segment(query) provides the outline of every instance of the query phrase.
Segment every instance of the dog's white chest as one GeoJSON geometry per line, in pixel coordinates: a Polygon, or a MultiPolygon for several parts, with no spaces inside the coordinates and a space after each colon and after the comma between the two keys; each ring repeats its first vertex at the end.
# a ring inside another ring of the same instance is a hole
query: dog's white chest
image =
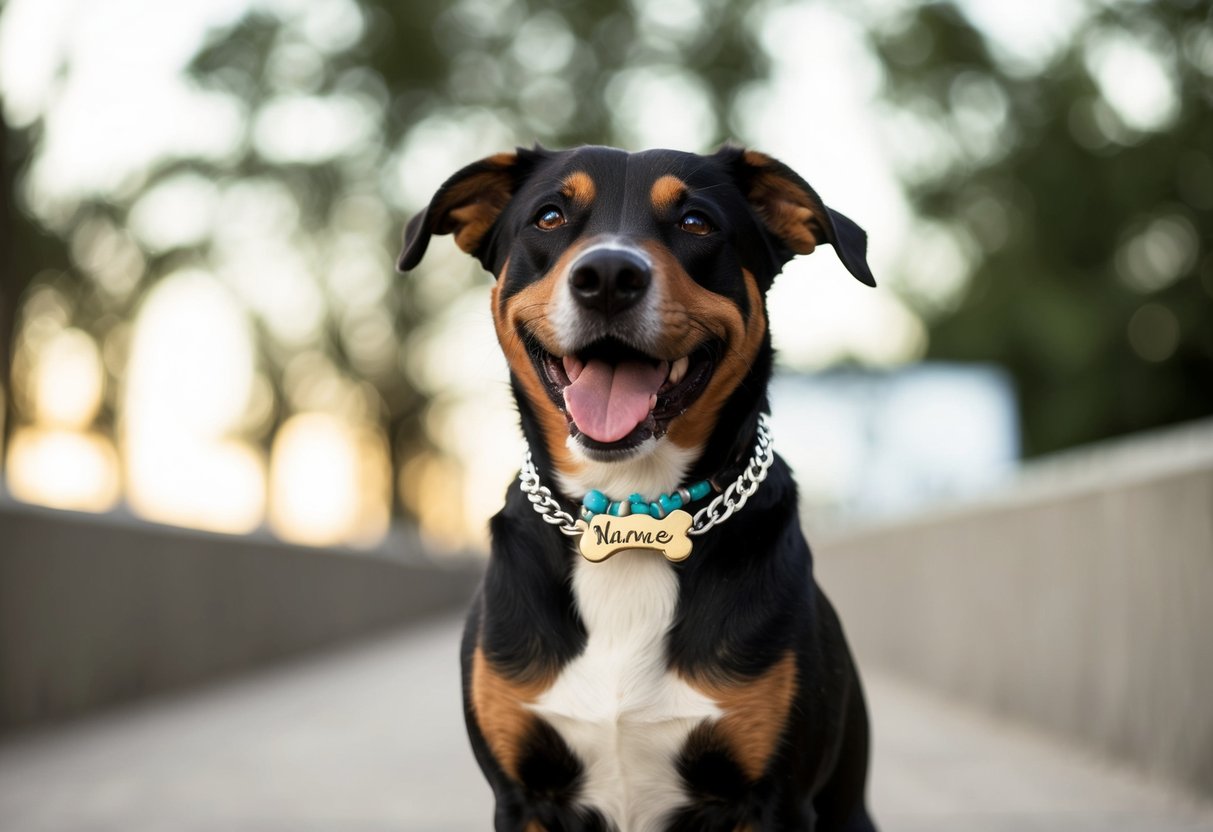
{"type": "Polygon", "coordinates": [[[586,775],[580,802],[601,812],[625,832],[648,832],[662,829],[664,817],[686,801],[675,766],[676,758],[689,732],[703,720],[721,715],[715,703],[665,669],[665,639],[678,602],[678,580],[667,560],[651,551],[623,551],[607,561],[595,564],[579,560],[574,570],[573,591],[589,637],[584,653],[568,665],[550,688],[531,708],[549,722],[584,763],[586,775]]]}

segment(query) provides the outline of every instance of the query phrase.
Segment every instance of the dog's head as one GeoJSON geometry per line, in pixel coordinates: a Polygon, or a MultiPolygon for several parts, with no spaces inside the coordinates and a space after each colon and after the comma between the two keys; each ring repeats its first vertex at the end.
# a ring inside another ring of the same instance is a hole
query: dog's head
{"type": "Polygon", "coordinates": [[[698,459],[727,456],[764,403],[771,356],[764,295],[787,260],[828,242],[854,277],[875,286],[865,260],[866,234],[849,219],[825,206],[811,187],[787,166],[763,154],[727,146],[710,157],[661,149],[634,154],[597,146],[565,151],[525,150],[488,157],[459,171],[442,185],[425,211],[408,223],[399,268],[409,271],[419,263],[433,234],[453,233],[456,244],[494,274],[493,318],[512,373],[526,432],[531,443],[567,478],[586,466],[632,461],[672,450],[686,468],[698,459]]]}

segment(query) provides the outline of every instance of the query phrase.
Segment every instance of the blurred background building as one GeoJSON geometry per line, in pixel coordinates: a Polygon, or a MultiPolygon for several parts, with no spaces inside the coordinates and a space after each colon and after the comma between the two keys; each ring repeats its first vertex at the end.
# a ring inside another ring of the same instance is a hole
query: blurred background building
{"type": "MultiPolygon", "coordinates": [[[[483,552],[485,528],[523,453],[488,310],[489,277],[443,237],[417,273],[393,273],[401,227],[449,173],[475,158],[518,145],[593,143],[708,151],[729,140],[757,147],[785,161],[868,231],[876,291],[856,284],[829,255],[797,259],[770,294],[771,326],[780,361],[773,399],[776,439],[801,481],[807,519],[820,530],[883,522],[1019,481],[1022,461],[1213,415],[1213,16],[1200,0],[1056,0],[1016,4],[987,0],[729,3],[724,0],[456,0],[3,0],[0,4],[0,508],[55,523],[78,523],[80,511],[229,535],[230,547],[279,542],[351,552],[483,552]]],[[[1181,456],[1204,459],[1212,441],[1208,427],[1183,435],[1181,456]]],[[[1213,514],[1199,501],[1184,518],[1213,514]]]]}

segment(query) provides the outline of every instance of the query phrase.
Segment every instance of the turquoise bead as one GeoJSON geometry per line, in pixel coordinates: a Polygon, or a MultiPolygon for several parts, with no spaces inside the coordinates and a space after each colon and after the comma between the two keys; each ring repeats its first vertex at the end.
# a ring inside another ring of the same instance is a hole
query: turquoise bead
{"type": "Polygon", "coordinates": [[[599,514],[607,510],[609,504],[609,500],[601,491],[593,490],[586,494],[583,500],[583,504],[586,509],[595,514],[599,514]]]}
{"type": "Polygon", "coordinates": [[[609,500],[605,494],[598,490],[592,490],[584,496],[581,515],[587,520],[596,515],[605,514],[612,516],[626,516],[630,514],[646,514],[660,519],[667,516],[672,511],[686,507],[692,502],[701,499],[709,494],[711,490],[710,482],[704,480],[669,494],[663,494],[650,503],[639,493],[631,494],[627,500],[615,502],[609,500]]]}

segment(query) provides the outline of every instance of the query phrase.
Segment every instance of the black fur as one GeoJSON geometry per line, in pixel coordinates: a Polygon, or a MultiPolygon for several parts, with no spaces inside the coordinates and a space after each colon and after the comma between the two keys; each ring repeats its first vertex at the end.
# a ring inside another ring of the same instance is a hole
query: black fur
{"type": "MultiPolygon", "coordinates": [[[[691,804],[667,820],[669,831],[732,832],[737,829],[873,832],[864,804],[869,729],[859,681],[836,614],[812,578],[812,557],[799,525],[796,488],[786,463],[777,458],[765,482],[741,512],[696,540],[691,558],[674,566],[679,582],[679,603],[665,646],[667,665],[688,677],[743,679],[758,678],[791,650],[797,670],[796,696],[776,751],[759,781],[749,782],[737,760],[706,725],[692,732],[676,763],[691,804]]],[[[746,199],[748,182],[759,173],[738,148],[727,148],[709,157],[659,150],[637,155],[600,147],[555,152],[520,149],[512,166],[493,168],[494,187],[508,189],[506,206],[471,252],[498,277],[508,260],[508,274],[499,289],[499,304],[545,274],[566,246],[584,235],[607,232],[656,240],[668,248],[699,285],[750,312],[741,269],[752,272],[764,292],[793,253],[746,199]],[[638,197],[634,182],[650,182],[664,173],[675,174],[692,186],[692,200],[678,209],[705,212],[719,231],[710,240],[679,233],[638,197]],[[599,188],[591,212],[558,195],[560,178],[573,170],[586,170],[599,188]],[[570,218],[566,227],[545,234],[532,227],[537,212],[554,203],[570,218]]],[[[587,635],[569,585],[576,553],[566,537],[542,521],[516,486],[509,489],[503,510],[492,519],[493,554],[468,622],[462,649],[467,724],[475,755],[497,797],[496,830],[515,832],[540,828],[549,832],[613,829],[606,817],[575,805],[584,767],[554,729],[539,719],[523,744],[518,766],[521,783],[506,775],[486,744],[470,702],[470,662],[477,645],[500,672],[521,679],[557,671],[584,650],[587,635]]],[[[774,358],[767,334],[748,372],[721,409],[705,450],[688,477],[689,482],[735,468],[752,450],[759,415],[768,409],[766,390],[774,358]]],[[[875,285],[864,259],[866,237],[852,221],[826,207],[800,177],[775,161],[771,170],[803,190],[818,210],[826,239],[858,280],[875,285]]],[[[485,173],[483,161],[450,178],[425,213],[408,225],[402,267],[417,265],[432,233],[450,232],[451,197],[468,176],[485,173]]],[[[514,384],[523,430],[544,481],[555,486],[540,421],[515,377],[514,384]]]]}

